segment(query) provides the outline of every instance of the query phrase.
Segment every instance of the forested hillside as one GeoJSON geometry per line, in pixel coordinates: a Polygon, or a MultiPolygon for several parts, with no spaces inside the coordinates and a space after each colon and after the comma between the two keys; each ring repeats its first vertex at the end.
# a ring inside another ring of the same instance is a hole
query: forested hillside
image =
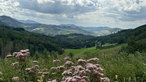
{"type": "Polygon", "coordinates": [[[97,40],[103,43],[117,43],[121,44],[122,43],[126,43],[130,37],[135,37],[136,40],[140,40],[146,38],[146,25],[143,25],[134,29],[129,29],[120,31],[117,33],[105,36],[98,37],[93,39],[93,41],[97,40]]]}
{"type": "MultiPolygon", "coordinates": [[[[127,43],[130,38],[130,37],[134,37],[135,41],[138,41],[139,43],[139,44],[145,41],[146,31],[146,25],[143,25],[135,29],[131,29],[119,31],[118,33],[113,34],[105,36],[98,37],[94,37],[89,35],[75,34],[64,35],[60,35],[53,37],[43,35],[32,33],[26,31],[22,28],[13,28],[6,26],[2,25],[4,24],[0,22],[1,27],[0,28],[0,39],[1,53],[2,55],[7,54],[8,54],[8,52],[16,51],[22,49],[27,48],[31,49],[31,53],[32,51],[33,53],[37,51],[40,52],[44,52],[45,50],[54,51],[58,51],[60,54],[63,53],[63,48],[72,48],[74,49],[91,47],[97,45],[96,43],[101,42],[102,44],[107,43],[119,43],[117,44],[127,43]]],[[[137,46],[141,46],[143,45],[139,45],[137,46]]]]}
{"type": "Polygon", "coordinates": [[[69,34],[67,35],[61,35],[55,36],[55,38],[63,48],[74,48],[75,49],[87,47],[91,47],[96,43],[88,41],[93,38],[94,38],[94,37],[90,35],[76,34],[69,34]]]}
{"type": "Polygon", "coordinates": [[[57,42],[52,38],[54,37],[51,37],[43,35],[31,33],[26,31],[22,28],[12,28],[4,26],[0,26],[0,50],[1,54],[0,52],[1,55],[5,55],[11,52],[20,50],[21,49],[26,49],[26,48],[30,49],[30,50],[32,53],[37,52],[52,51],[56,51],[60,52],[62,51],[60,47],[57,42]]]}
{"type": "Polygon", "coordinates": [[[6,26],[2,23],[0,23],[1,24],[0,29],[0,48],[1,55],[5,55],[11,52],[16,51],[22,49],[24,49],[29,48],[32,54],[36,52],[45,53],[45,51],[49,51],[49,52],[53,51],[57,51],[60,54],[64,53],[63,52],[63,48],[77,48],[90,47],[94,45],[94,42],[89,42],[88,40],[95,37],[92,36],[79,34],[60,35],[53,37],[48,36],[40,34],[34,33],[29,32],[22,28],[14,28],[7,26],[6,26]]]}

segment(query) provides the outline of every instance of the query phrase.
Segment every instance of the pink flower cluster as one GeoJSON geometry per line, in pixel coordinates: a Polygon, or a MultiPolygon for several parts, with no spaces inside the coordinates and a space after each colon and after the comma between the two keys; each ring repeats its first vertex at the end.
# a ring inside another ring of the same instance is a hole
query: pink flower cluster
{"type": "Polygon", "coordinates": [[[7,55],[6,58],[16,57],[19,61],[25,61],[30,54],[29,51],[29,49],[24,49],[26,50],[21,50],[18,52],[14,52],[12,55],[10,54],[7,55]]]}
{"type": "Polygon", "coordinates": [[[94,81],[95,82],[110,82],[109,78],[108,77],[104,77],[103,71],[105,70],[102,68],[101,67],[97,62],[99,59],[97,58],[93,58],[86,60],[82,59],[78,59],[78,61],[76,62],[72,62],[71,59],[72,58],[66,57],[64,58],[65,62],[62,66],[54,67],[51,68],[51,70],[53,70],[55,72],[59,70],[63,70],[62,75],[63,77],[61,82],[90,82],[92,78],[94,81]],[[60,69],[61,68],[63,69],[60,69]]]}

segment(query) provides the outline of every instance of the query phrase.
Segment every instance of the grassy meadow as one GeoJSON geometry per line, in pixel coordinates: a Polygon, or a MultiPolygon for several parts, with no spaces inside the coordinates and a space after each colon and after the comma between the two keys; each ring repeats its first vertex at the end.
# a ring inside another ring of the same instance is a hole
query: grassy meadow
{"type": "MultiPolygon", "coordinates": [[[[144,51],[143,53],[137,52],[133,54],[129,54],[125,52],[120,52],[120,50],[123,45],[117,45],[119,46],[111,47],[112,48],[97,49],[94,47],[90,48],[76,49],[68,49],[65,51],[65,55],[70,54],[68,53],[72,53],[74,54],[74,58],[85,58],[87,59],[91,57],[97,57],[101,60],[98,62],[102,65],[105,70],[105,72],[104,74],[110,78],[111,82],[117,81],[120,82],[146,82],[146,64],[145,66],[146,60],[146,54],[144,51]],[[117,79],[115,78],[118,77],[117,79]]],[[[107,44],[103,46],[109,47],[107,46],[112,46],[107,44]]]]}
{"type": "Polygon", "coordinates": [[[141,52],[137,52],[133,54],[128,54],[124,52],[120,52],[121,46],[123,45],[119,45],[115,46],[109,48],[106,44],[105,48],[101,49],[96,49],[95,47],[78,49],[65,49],[65,51],[63,55],[59,55],[55,54],[54,55],[49,53],[45,54],[41,54],[37,55],[29,54],[31,55],[25,62],[19,63],[19,65],[15,67],[16,66],[12,66],[12,62],[13,63],[19,60],[14,58],[10,58],[0,59],[0,82],[12,82],[12,77],[13,77],[17,76],[21,78],[21,82],[29,82],[27,81],[36,82],[46,82],[46,80],[58,79],[56,80],[59,81],[62,78],[61,73],[63,72],[59,71],[56,73],[52,73],[51,67],[53,67],[61,65],[65,62],[64,57],[69,56],[73,62],[75,62],[79,59],[89,59],[95,57],[99,58],[100,59],[98,62],[104,70],[104,76],[107,76],[110,80],[112,82],[146,82],[146,54],[145,52],[139,53],[141,52]],[[34,74],[33,75],[26,73],[28,72],[23,71],[23,67],[28,68],[34,65],[33,61],[36,60],[38,61],[39,70],[40,70],[47,73],[46,76],[41,77],[41,78],[34,74]],[[53,60],[57,60],[55,59],[60,60],[60,62],[56,64],[53,63],[53,60]],[[42,79],[44,80],[40,81],[42,77],[42,79]],[[108,48],[106,48],[107,46],[108,48]],[[39,77],[39,81],[38,79],[39,77]],[[49,78],[51,79],[48,79],[49,78]]]}

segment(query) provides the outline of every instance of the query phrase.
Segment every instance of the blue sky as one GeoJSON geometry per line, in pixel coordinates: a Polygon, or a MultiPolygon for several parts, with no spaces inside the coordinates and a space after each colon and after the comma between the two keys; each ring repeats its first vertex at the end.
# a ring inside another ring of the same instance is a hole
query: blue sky
{"type": "Polygon", "coordinates": [[[146,0],[0,0],[0,15],[5,15],[10,16],[17,19],[22,20],[32,20],[43,23],[48,24],[74,24],[82,26],[93,27],[105,26],[123,28],[133,28],[141,25],[146,24],[146,0]]]}

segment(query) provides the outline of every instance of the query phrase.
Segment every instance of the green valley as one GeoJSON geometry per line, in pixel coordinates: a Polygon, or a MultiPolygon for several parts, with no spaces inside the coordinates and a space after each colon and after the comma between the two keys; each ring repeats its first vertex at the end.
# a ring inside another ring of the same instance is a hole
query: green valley
{"type": "MultiPolygon", "coordinates": [[[[86,82],[105,82],[102,80],[107,80],[107,82],[111,81],[112,82],[146,82],[146,59],[145,61],[146,55],[146,29],[146,25],[140,26],[134,29],[129,29],[120,31],[116,33],[104,36],[100,36],[96,37],[91,35],[87,35],[81,34],[76,33],[63,35],[49,36],[37,33],[27,31],[23,28],[19,28],[8,26],[4,23],[0,21],[0,53],[1,51],[0,58],[0,81],[5,82],[12,82],[10,81],[19,82],[25,82],[29,81],[40,82],[45,82],[49,80],[57,82],[62,82],[63,78],[67,79],[73,76],[72,78],[76,77],[76,74],[73,73],[80,72],[72,69],[77,69],[79,65],[80,68],[88,70],[88,65],[93,65],[94,69],[96,64],[97,65],[93,72],[90,67],[90,71],[91,72],[87,71],[83,74],[87,76],[86,82]],[[65,74],[66,70],[72,70],[72,75],[66,73],[65,74]],[[98,79],[93,77],[96,72],[98,79]],[[63,77],[67,74],[69,77],[63,77]],[[66,68],[66,64],[70,66],[66,68]],[[84,61],[84,64],[79,64],[84,61]],[[16,68],[15,66],[16,63],[16,68]]],[[[83,77],[82,80],[86,80],[83,77]]]]}

